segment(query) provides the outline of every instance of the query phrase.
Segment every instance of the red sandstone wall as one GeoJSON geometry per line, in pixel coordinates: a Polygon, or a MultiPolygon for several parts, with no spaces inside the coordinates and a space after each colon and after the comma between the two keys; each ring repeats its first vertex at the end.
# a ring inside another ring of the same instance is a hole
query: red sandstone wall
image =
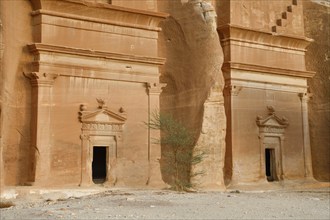
{"type": "Polygon", "coordinates": [[[307,68],[316,72],[315,76],[309,81],[310,91],[313,95],[313,96],[310,102],[309,110],[310,128],[312,152],[312,157],[314,176],[317,180],[324,181],[330,181],[330,101],[330,61],[329,57],[330,45],[329,38],[330,26],[329,22],[330,10],[329,5],[327,6],[315,3],[311,1],[304,1],[304,10],[305,28],[306,36],[315,40],[308,48],[306,55],[306,62],[307,68]]]}
{"type": "Polygon", "coordinates": [[[30,111],[31,89],[29,81],[23,75],[25,65],[33,59],[27,51],[25,46],[32,41],[32,33],[30,13],[32,9],[29,1],[18,0],[16,1],[1,1],[1,17],[3,29],[4,51],[2,65],[2,75],[1,79],[6,82],[2,84],[1,91],[1,114],[3,115],[2,122],[2,133],[1,146],[3,151],[3,155],[5,172],[5,185],[13,185],[29,181],[28,178],[31,170],[30,157],[30,111]]]}

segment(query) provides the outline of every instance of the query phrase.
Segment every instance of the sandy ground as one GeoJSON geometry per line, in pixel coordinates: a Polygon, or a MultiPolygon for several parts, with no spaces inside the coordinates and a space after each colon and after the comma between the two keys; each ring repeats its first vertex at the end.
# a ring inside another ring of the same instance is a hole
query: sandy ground
{"type": "Polygon", "coordinates": [[[288,191],[281,190],[264,192],[239,191],[221,192],[209,192],[181,193],[165,190],[108,190],[98,194],[79,198],[73,197],[62,199],[37,201],[29,199],[17,200],[15,206],[0,209],[1,219],[330,219],[330,193],[329,188],[320,190],[288,191]]]}

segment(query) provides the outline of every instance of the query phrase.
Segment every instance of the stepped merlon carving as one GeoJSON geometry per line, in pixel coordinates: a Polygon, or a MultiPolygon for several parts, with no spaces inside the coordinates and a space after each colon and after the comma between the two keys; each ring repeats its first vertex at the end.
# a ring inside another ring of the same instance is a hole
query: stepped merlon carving
{"type": "Polygon", "coordinates": [[[282,11],[281,18],[276,20],[276,25],[274,26],[272,26],[272,32],[277,33],[281,33],[285,31],[282,29],[286,29],[286,28],[288,24],[293,22],[293,13],[295,13],[296,8],[298,5],[298,0],[292,0],[292,1],[291,5],[287,6],[287,10],[283,12],[282,11]]]}

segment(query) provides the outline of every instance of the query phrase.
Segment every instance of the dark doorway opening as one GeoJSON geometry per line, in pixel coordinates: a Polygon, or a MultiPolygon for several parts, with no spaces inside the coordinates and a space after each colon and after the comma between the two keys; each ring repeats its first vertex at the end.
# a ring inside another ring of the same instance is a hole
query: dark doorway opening
{"type": "Polygon", "coordinates": [[[276,168],[275,151],[274,149],[270,149],[266,148],[265,151],[265,164],[267,180],[270,182],[277,181],[278,179],[277,180],[276,168]]]}
{"type": "Polygon", "coordinates": [[[104,183],[106,179],[107,173],[107,160],[106,162],[107,148],[105,147],[93,147],[93,153],[92,172],[92,178],[94,183],[99,184],[104,183]]]}

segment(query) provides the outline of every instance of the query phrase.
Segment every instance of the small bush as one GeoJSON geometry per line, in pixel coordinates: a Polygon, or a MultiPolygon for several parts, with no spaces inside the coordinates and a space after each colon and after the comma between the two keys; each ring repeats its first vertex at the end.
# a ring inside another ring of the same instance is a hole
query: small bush
{"type": "Polygon", "coordinates": [[[161,136],[160,140],[155,140],[159,143],[166,148],[162,156],[163,156],[162,161],[166,164],[166,168],[163,168],[163,172],[166,172],[167,175],[171,176],[172,180],[170,184],[174,190],[179,191],[187,191],[193,187],[190,180],[193,176],[201,175],[203,172],[195,173],[191,173],[191,166],[200,163],[203,159],[206,153],[202,152],[193,152],[194,141],[195,141],[192,133],[186,127],[176,120],[170,115],[166,114],[161,114],[157,112],[154,112],[151,117],[150,121],[147,124],[149,128],[161,131],[161,136]]]}

